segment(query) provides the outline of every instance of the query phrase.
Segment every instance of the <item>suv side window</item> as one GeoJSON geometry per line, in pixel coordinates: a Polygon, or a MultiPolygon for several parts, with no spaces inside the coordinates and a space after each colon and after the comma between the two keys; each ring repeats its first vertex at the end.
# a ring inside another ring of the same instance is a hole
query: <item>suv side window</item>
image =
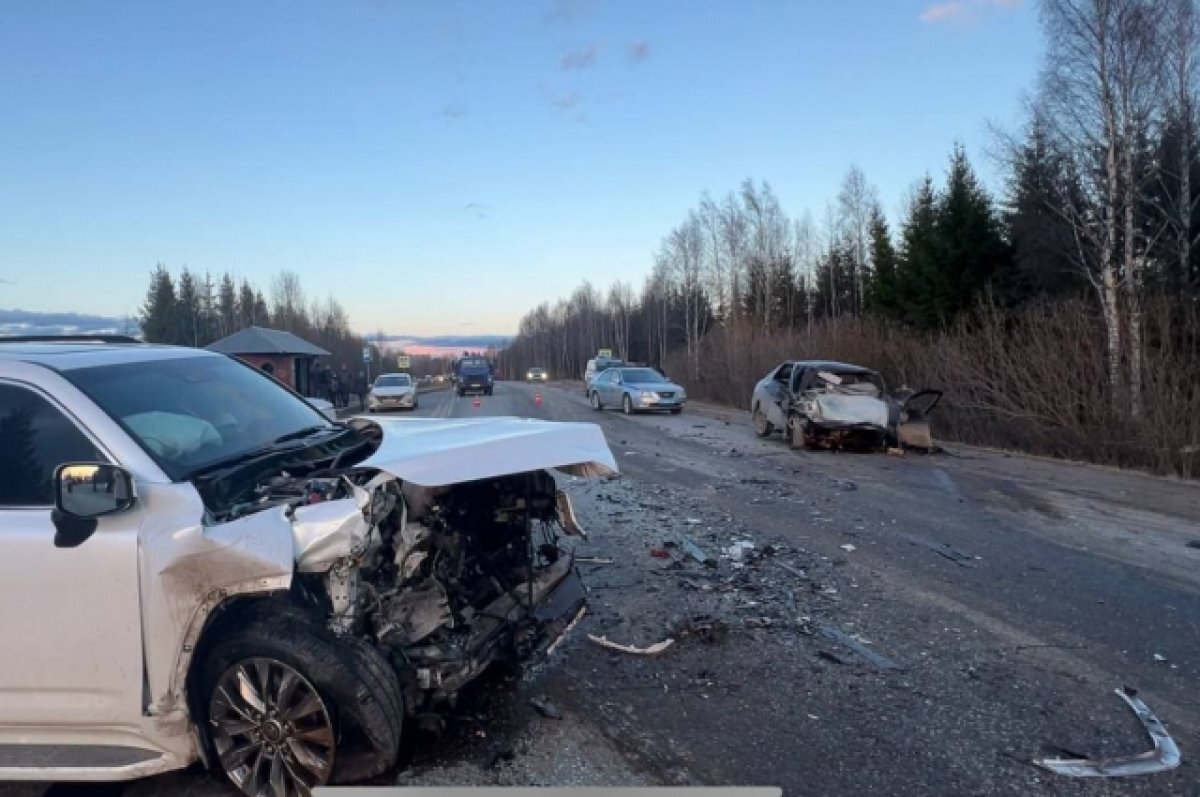
{"type": "Polygon", "coordinates": [[[0,459],[0,507],[44,507],[53,505],[53,472],[59,465],[68,462],[94,462],[108,460],[66,415],[42,396],[29,389],[11,384],[0,383],[0,451],[4,452],[0,459]]]}

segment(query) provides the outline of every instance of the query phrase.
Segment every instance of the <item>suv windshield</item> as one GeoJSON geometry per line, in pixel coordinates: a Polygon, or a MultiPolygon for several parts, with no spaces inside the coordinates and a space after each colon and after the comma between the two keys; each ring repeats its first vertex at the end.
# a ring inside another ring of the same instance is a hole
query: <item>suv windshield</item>
{"type": "Polygon", "coordinates": [[[63,374],[120,424],[147,450],[172,480],[180,481],[211,465],[270,446],[282,440],[336,428],[324,416],[265,375],[232,358],[214,356],[196,356],[74,369],[63,374]]]}
{"type": "Polygon", "coordinates": [[[646,368],[635,368],[621,370],[621,378],[626,383],[633,384],[662,383],[667,381],[664,376],[652,369],[646,368]]]}
{"type": "Polygon", "coordinates": [[[405,375],[399,375],[395,376],[382,376],[376,379],[375,384],[376,387],[405,387],[410,386],[411,382],[409,377],[405,375]]]}

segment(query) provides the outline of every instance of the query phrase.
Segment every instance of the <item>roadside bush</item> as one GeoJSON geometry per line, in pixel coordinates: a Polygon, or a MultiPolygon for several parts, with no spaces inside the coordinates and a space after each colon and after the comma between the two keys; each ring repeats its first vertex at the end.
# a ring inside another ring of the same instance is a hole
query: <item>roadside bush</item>
{"type": "Polygon", "coordinates": [[[890,387],[937,388],[946,392],[934,418],[935,435],[944,439],[1050,456],[1194,477],[1200,474],[1200,328],[1196,312],[1164,300],[1147,306],[1143,417],[1135,419],[1128,414],[1129,396],[1113,395],[1106,378],[1102,323],[1092,306],[1083,301],[1035,304],[1015,313],[985,306],[950,330],[929,334],[870,320],[842,319],[815,322],[809,327],[772,332],[719,328],[701,341],[700,371],[693,379],[681,351],[669,357],[664,367],[688,388],[690,396],[748,409],[754,384],[784,359],[829,359],[864,364],[881,370],[890,387]]]}

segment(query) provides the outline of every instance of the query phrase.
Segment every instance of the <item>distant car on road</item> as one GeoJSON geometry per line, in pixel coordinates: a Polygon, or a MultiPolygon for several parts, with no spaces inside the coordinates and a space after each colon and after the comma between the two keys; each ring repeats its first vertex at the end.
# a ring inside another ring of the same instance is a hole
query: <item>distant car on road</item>
{"type": "Polygon", "coordinates": [[[368,412],[373,413],[390,409],[405,409],[416,410],[419,405],[419,400],[417,387],[411,376],[406,373],[381,374],[373,384],[368,395],[367,406],[368,412]]]}
{"type": "Polygon", "coordinates": [[[610,368],[623,366],[625,363],[620,359],[608,357],[598,357],[589,360],[586,365],[584,377],[585,387],[585,395],[590,395],[593,382],[597,376],[610,368]]]}
{"type": "Polygon", "coordinates": [[[548,374],[545,369],[539,367],[529,368],[526,374],[526,381],[531,383],[537,381],[544,382],[548,381],[548,374]]]}
{"type": "Polygon", "coordinates": [[[644,411],[667,410],[674,414],[681,413],[686,403],[686,395],[683,387],[670,381],[655,369],[644,367],[609,367],[594,379],[589,389],[589,398],[594,409],[601,410],[608,406],[619,406],[628,415],[644,411]]]}
{"type": "Polygon", "coordinates": [[[805,360],[783,362],[756,384],[752,397],[751,411],[754,428],[759,437],[767,437],[779,429],[793,448],[860,448],[877,449],[889,444],[908,444],[923,448],[932,448],[927,417],[943,395],[940,391],[928,390],[909,394],[902,399],[890,395],[880,373],[862,366],[838,362],[805,360]]]}

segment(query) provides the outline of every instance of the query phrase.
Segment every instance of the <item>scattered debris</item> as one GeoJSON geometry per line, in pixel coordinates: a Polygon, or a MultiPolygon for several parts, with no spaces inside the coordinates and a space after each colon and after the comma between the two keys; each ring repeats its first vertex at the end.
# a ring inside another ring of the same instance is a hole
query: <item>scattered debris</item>
{"type": "Polygon", "coordinates": [[[682,546],[686,555],[701,564],[711,567],[716,567],[717,561],[711,557],[692,540],[684,536],[682,539],[682,546]]]}
{"type": "Polygon", "coordinates": [[[596,557],[576,557],[575,561],[578,563],[605,565],[614,564],[616,560],[596,557]]]}
{"type": "Polygon", "coordinates": [[[741,561],[745,553],[754,549],[754,542],[747,540],[742,540],[734,543],[730,546],[724,549],[724,553],[732,560],[736,562],[741,561]]]}
{"type": "Polygon", "coordinates": [[[971,567],[971,561],[976,558],[956,550],[947,544],[942,543],[930,546],[933,551],[943,557],[963,567],[971,567]]]}
{"type": "Polygon", "coordinates": [[[898,457],[902,458],[906,456],[905,450],[901,448],[891,447],[887,449],[887,455],[894,457],[898,457]]]}
{"type": "Polygon", "coordinates": [[[562,711],[554,704],[546,700],[539,698],[532,698],[529,703],[540,715],[546,718],[554,720],[560,720],[564,717],[562,711]]]}
{"type": "Polygon", "coordinates": [[[806,580],[807,576],[803,571],[793,567],[783,562],[777,560],[773,560],[775,564],[799,578],[806,580]]]}
{"type": "Polygon", "coordinates": [[[851,658],[833,651],[823,649],[818,651],[819,657],[842,665],[851,665],[855,662],[851,658]]]}
{"type": "Polygon", "coordinates": [[[895,662],[870,648],[860,640],[837,629],[830,626],[820,626],[819,631],[822,636],[847,648],[859,657],[877,668],[883,670],[902,670],[903,668],[895,662]]]}
{"type": "Polygon", "coordinates": [[[1034,764],[1066,777],[1116,777],[1152,774],[1173,769],[1179,766],[1181,759],[1179,749],[1161,722],[1136,695],[1136,690],[1126,687],[1114,690],[1129,706],[1142,723],[1153,743],[1153,749],[1137,755],[1096,760],[1090,757],[1060,758],[1034,758],[1034,764]]]}
{"type": "Polygon", "coordinates": [[[1186,547],[1194,549],[1200,549],[1200,540],[1193,540],[1186,543],[1186,547]]]}
{"type": "Polygon", "coordinates": [[[1158,653],[1153,653],[1153,660],[1159,663],[1163,663],[1167,662],[1166,657],[1158,653]]]}
{"type": "Polygon", "coordinates": [[[691,526],[695,525],[699,525],[703,522],[699,519],[695,518],[688,518],[685,520],[685,524],[691,526]]]}
{"type": "Polygon", "coordinates": [[[599,637],[589,634],[588,639],[598,646],[620,652],[636,655],[654,656],[661,653],[674,644],[674,639],[670,638],[652,645],[646,648],[640,648],[624,645],[610,641],[604,636],[599,637]]]}
{"type": "Polygon", "coordinates": [[[849,543],[847,543],[840,546],[841,549],[848,552],[852,552],[856,550],[856,546],[849,543]]]}
{"type": "Polygon", "coordinates": [[[682,638],[693,637],[707,643],[716,644],[724,641],[729,633],[727,623],[707,614],[684,618],[674,618],[668,624],[668,630],[672,637],[678,637],[682,638]]]}
{"type": "Polygon", "coordinates": [[[671,558],[670,552],[664,548],[651,548],[649,552],[651,557],[662,559],[667,559],[671,558]]]}

